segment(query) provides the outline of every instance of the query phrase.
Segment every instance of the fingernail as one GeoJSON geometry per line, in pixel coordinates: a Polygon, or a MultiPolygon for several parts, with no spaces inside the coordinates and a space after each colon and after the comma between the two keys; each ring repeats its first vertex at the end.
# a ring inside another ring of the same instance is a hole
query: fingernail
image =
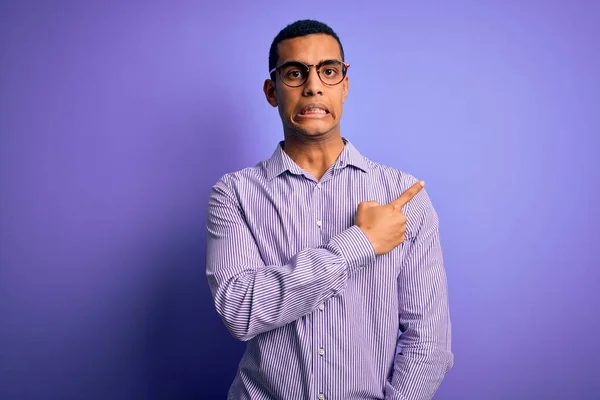
{"type": "Polygon", "coordinates": [[[425,185],[425,181],[420,181],[420,183],[422,186],[423,188],[425,185]]]}

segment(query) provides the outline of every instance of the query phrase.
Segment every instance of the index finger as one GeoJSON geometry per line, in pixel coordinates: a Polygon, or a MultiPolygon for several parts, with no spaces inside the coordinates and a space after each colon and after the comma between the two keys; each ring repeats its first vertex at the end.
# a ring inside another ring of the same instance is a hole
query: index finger
{"type": "Polygon", "coordinates": [[[402,207],[410,201],[416,194],[422,190],[425,185],[425,181],[419,181],[411,186],[411,187],[404,192],[395,200],[389,203],[390,206],[395,207],[402,207]]]}

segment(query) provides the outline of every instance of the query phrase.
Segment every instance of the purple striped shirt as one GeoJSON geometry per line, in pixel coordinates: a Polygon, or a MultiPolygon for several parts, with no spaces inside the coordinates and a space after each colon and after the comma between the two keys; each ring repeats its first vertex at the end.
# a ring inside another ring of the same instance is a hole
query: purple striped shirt
{"type": "Polygon", "coordinates": [[[351,143],[344,138],[346,144],[340,156],[319,181],[303,170],[283,151],[280,142],[271,158],[256,165],[224,176],[212,187],[208,210],[207,276],[217,310],[233,337],[248,343],[227,399],[341,399],[431,399],[453,363],[447,285],[438,228],[438,217],[424,188],[403,209],[407,222],[406,241],[389,253],[377,257],[366,235],[353,223],[357,206],[361,201],[391,202],[418,180],[409,174],[374,162],[361,155],[351,143]]]}

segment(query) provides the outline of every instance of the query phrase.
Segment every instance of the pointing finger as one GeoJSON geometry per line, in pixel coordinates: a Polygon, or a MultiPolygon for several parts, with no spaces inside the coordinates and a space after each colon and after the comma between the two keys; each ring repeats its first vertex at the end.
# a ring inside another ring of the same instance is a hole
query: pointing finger
{"type": "Polygon", "coordinates": [[[395,200],[388,204],[395,209],[399,209],[409,202],[416,194],[422,190],[425,185],[425,181],[419,181],[411,186],[411,187],[404,192],[395,200]]]}

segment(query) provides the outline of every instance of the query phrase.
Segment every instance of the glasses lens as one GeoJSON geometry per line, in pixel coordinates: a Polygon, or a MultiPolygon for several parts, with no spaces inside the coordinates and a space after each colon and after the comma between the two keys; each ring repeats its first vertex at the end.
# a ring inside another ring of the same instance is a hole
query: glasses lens
{"type": "Polygon", "coordinates": [[[286,84],[290,86],[299,86],[303,84],[308,76],[308,72],[306,66],[302,64],[298,63],[289,63],[282,66],[280,70],[280,74],[282,81],[286,84]]]}
{"type": "Polygon", "coordinates": [[[326,84],[331,85],[335,85],[340,83],[343,79],[345,75],[345,66],[341,62],[337,61],[327,61],[320,66],[319,70],[319,74],[322,81],[326,84]]]}

